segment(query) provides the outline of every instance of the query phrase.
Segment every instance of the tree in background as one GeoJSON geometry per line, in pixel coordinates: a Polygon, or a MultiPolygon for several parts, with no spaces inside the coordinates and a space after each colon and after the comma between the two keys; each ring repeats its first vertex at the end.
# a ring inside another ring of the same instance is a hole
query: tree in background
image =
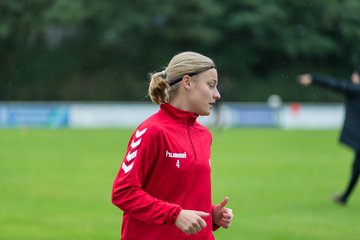
{"type": "Polygon", "coordinates": [[[191,0],[187,1],[149,0],[100,1],[90,0],[67,1],[63,0],[34,0],[30,1],[16,0],[8,1],[0,0],[0,100],[144,100],[146,96],[147,76],[149,70],[166,63],[167,59],[175,53],[186,50],[194,50],[205,54],[216,60],[221,77],[227,79],[223,94],[227,100],[238,101],[265,101],[270,94],[277,93],[286,101],[297,100],[335,101],[337,97],[323,92],[300,94],[294,82],[295,75],[303,71],[323,71],[333,75],[345,76],[355,65],[360,64],[360,48],[358,43],[360,39],[360,2],[356,0],[287,1],[283,0],[191,0]]]}

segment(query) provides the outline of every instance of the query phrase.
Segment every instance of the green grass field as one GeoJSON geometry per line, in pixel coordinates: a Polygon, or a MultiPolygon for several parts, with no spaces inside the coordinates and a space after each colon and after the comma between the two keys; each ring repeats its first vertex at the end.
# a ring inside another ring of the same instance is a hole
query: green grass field
{"type": "MultiPolygon", "coordinates": [[[[358,240],[360,235],[360,190],[356,190],[347,207],[338,206],[330,201],[332,194],[343,189],[347,180],[353,152],[337,143],[338,131],[285,131],[273,129],[228,129],[222,132],[215,132],[212,151],[213,185],[213,196],[215,204],[228,195],[230,199],[229,205],[236,215],[231,229],[221,229],[215,233],[216,239],[235,240],[358,240]]],[[[75,130],[14,129],[0,131],[0,240],[34,239],[38,240],[69,239],[83,240],[96,239],[119,239],[122,213],[110,201],[112,183],[120,165],[129,138],[132,130],[111,129],[101,130],[75,130]]]]}

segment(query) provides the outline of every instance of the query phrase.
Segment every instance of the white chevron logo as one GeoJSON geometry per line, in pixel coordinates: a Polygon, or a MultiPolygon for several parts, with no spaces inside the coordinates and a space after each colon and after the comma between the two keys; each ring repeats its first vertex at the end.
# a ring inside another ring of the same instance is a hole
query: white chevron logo
{"type": "Polygon", "coordinates": [[[133,151],[135,152],[130,153],[130,150],[128,153],[126,157],[127,161],[130,161],[135,158],[137,154],[137,150],[133,151]]]}
{"type": "MultiPolygon", "coordinates": [[[[128,152],[126,156],[126,160],[129,162],[133,160],[137,155],[137,150],[130,152],[141,144],[141,139],[140,137],[146,132],[147,128],[144,129],[140,131],[138,130],[136,130],[135,137],[136,141],[133,139],[130,145],[131,148],[128,152]]],[[[124,162],[123,161],[122,168],[126,174],[127,173],[133,168],[134,162],[128,165],[124,162]]]]}
{"type": "Polygon", "coordinates": [[[141,142],[141,139],[139,139],[136,141],[132,140],[131,147],[133,149],[138,146],[141,142]]]}
{"type": "Polygon", "coordinates": [[[135,133],[136,138],[139,138],[140,137],[146,132],[147,128],[144,129],[140,131],[138,130],[136,130],[136,135],[135,133]]]}
{"type": "Polygon", "coordinates": [[[123,169],[125,173],[127,173],[132,169],[134,162],[132,162],[128,167],[124,162],[122,165],[122,169],[123,169]]]}

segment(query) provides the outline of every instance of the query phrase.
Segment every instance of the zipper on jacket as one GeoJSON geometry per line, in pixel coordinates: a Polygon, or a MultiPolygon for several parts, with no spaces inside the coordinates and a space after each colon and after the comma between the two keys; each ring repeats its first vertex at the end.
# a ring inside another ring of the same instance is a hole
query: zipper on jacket
{"type": "MultiPolygon", "coordinates": [[[[187,131],[190,142],[193,150],[194,156],[194,161],[198,162],[197,161],[197,156],[196,152],[192,139],[190,132],[190,125],[188,122],[187,127],[187,131]]],[[[190,120],[189,121],[190,123],[190,120]]]]}

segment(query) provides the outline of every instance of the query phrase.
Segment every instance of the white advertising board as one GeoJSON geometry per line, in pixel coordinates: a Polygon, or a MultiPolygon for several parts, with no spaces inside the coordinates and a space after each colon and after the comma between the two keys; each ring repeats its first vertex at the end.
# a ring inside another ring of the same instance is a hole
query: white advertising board
{"type": "Polygon", "coordinates": [[[279,127],[286,129],[335,129],[340,128],[343,122],[344,114],[344,108],[342,104],[305,104],[293,103],[293,104],[285,104],[279,112],[279,127]]]}

